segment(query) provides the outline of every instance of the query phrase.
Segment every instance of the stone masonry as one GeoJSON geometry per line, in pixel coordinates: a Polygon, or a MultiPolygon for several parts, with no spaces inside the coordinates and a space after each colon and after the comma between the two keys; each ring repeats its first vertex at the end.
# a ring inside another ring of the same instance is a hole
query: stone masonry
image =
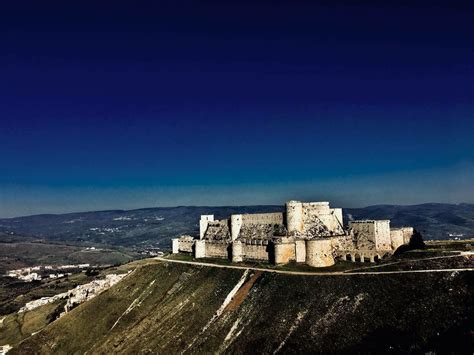
{"type": "Polygon", "coordinates": [[[293,261],[315,267],[324,267],[333,265],[337,260],[366,261],[374,262],[394,252],[401,245],[408,244],[413,232],[413,227],[390,229],[390,220],[374,220],[350,221],[348,227],[344,228],[342,208],[330,208],[329,202],[313,202],[287,201],[285,213],[235,214],[224,220],[215,220],[213,215],[201,215],[199,236],[194,237],[187,235],[172,240],[172,253],[192,253],[195,258],[227,258],[235,262],[253,261],[268,262],[275,264],[286,264],[293,261]]]}

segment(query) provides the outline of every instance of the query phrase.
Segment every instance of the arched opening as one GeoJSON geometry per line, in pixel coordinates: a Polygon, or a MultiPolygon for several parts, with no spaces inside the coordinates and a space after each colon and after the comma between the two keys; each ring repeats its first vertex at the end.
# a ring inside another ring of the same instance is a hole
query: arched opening
{"type": "Polygon", "coordinates": [[[352,261],[352,255],[350,254],[346,254],[345,258],[346,258],[347,261],[352,261]]]}
{"type": "Polygon", "coordinates": [[[355,254],[355,262],[363,262],[361,258],[361,255],[359,254],[355,254]]]}
{"type": "Polygon", "coordinates": [[[374,258],[374,262],[378,263],[379,261],[380,263],[380,259],[379,255],[375,255],[374,258]]]}

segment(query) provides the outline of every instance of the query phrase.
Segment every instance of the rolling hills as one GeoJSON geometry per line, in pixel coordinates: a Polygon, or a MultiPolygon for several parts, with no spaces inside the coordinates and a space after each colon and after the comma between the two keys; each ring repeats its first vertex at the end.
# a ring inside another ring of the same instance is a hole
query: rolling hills
{"type": "MultiPolygon", "coordinates": [[[[31,240],[86,245],[102,245],[141,248],[152,247],[169,248],[170,238],[185,234],[198,233],[198,219],[201,214],[215,214],[216,218],[224,218],[233,213],[250,213],[283,211],[283,206],[188,207],[183,206],[171,208],[152,208],[133,210],[118,210],[48,215],[39,215],[4,219],[0,219],[0,242],[11,241],[24,241],[26,237],[31,240]]],[[[421,231],[425,239],[447,239],[451,236],[470,237],[474,236],[474,204],[423,204],[410,206],[380,205],[361,208],[344,209],[346,224],[349,219],[391,219],[391,225],[396,227],[410,225],[421,231]]]]}

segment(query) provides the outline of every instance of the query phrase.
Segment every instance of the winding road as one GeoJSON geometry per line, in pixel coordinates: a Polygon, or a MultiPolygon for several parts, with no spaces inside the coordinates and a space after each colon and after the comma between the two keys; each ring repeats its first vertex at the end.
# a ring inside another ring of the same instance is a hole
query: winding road
{"type": "MultiPolygon", "coordinates": [[[[162,257],[155,257],[154,259],[164,262],[210,267],[221,268],[247,270],[252,270],[273,273],[292,275],[326,276],[344,276],[367,275],[378,275],[401,274],[429,273],[444,272],[470,272],[474,271],[474,268],[453,268],[437,269],[415,270],[376,271],[355,271],[351,272],[351,270],[329,272],[307,271],[297,271],[283,270],[237,265],[227,265],[204,262],[193,261],[175,260],[162,257]]],[[[430,257],[425,259],[419,259],[419,261],[432,259],[430,257]]],[[[456,257],[462,257],[465,255],[459,255],[456,257]]]]}

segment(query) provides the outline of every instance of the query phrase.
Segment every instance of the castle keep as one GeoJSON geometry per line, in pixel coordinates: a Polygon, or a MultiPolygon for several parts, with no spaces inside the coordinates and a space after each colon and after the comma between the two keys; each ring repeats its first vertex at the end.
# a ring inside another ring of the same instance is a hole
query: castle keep
{"type": "Polygon", "coordinates": [[[185,236],[171,240],[173,253],[185,252],[193,254],[195,258],[228,258],[234,262],[251,261],[264,261],[276,264],[285,264],[293,261],[315,267],[332,266],[337,259],[374,262],[387,255],[391,255],[399,246],[408,243],[413,233],[413,228],[409,227],[390,229],[390,220],[376,220],[350,221],[348,227],[344,228],[342,208],[330,208],[329,202],[310,202],[288,201],[286,205],[286,211],[281,213],[235,214],[224,220],[215,220],[213,215],[202,215],[199,222],[200,230],[199,237],[185,236]]]}

